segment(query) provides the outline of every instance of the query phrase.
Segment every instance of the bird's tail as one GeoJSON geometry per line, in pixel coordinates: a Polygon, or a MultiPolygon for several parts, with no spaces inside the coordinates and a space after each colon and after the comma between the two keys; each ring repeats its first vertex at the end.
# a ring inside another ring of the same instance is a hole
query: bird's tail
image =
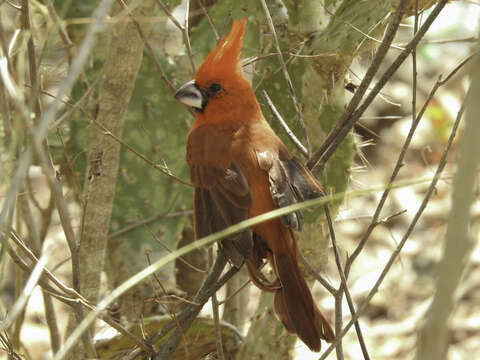
{"type": "Polygon", "coordinates": [[[321,313],[314,302],[312,295],[302,274],[298,266],[296,255],[296,251],[281,252],[277,251],[273,256],[275,264],[275,269],[281,285],[280,289],[276,290],[274,304],[276,314],[289,332],[296,333],[301,340],[313,351],[319,352],[321,347],[320,338],[330,342],[334,341],[334,333],[329,323],[321,313]]]}

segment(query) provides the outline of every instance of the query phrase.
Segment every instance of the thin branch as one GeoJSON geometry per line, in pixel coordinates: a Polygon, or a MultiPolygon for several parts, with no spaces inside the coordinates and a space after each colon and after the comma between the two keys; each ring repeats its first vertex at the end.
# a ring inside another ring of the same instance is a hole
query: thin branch
{"type": "MultiPolygon", "coordinates": [[[[341,332],[343,324],[343,314],[342,297],[337,294],[334,299],[335,309],[335,335],[341,332]]],[[[336,356],[337,360],[344,360],[342,338],[337,336],[335,338],[335,346],[336,356]]]]}
{"type": "Polygon", "coordinates": [[[42,251],[42,255],[31,273],[29,278],[22,291],[22,292],[8,313],[5,318],[0,324],[0,332],[6,331],[13,323],[17,317],[21,314],[29,299],[42,274],[44,268],[48,260],[48,251],[42,251]]]}
{"type": "MultiPolygon", "coordinates": [[[[333,145],[338,146],[344,137],[341,137],[339,141],[334,144],[333,141],[337,139],[342,130],[346,130],[345,137],[353,125],[347,128],[347,124],[368,88],[379,68],[388,51],[399,26],[408,3],[408,0],[401,0],[398,6],[394,17],[387,27],[382,43],[379,47],[373,60],[360,84],[356,90],[344,113],[333,130],[332,130],[318,150],[317,149],[308,162],[307,167],[311,169],[319,166],[321,170],[328,159],[327,152],[331,149],[333,145]],[[320,159],[323,162],[319,163],[320,159]]],[[[361,113],[357,115],[361,117],[361,113]]]]}
{"type": "MultiPolygon", "coordinates": [[[[178,317],[180,319],[181,329],[185,333],[193,322],[207,300],[216,290],[210,293],[208,293],[215,285],[227,263],[227,259],[221,248],[217,254],[217,258],[211,270],[205,279],[204,282],[198,291],[193,301],[201,305],[193,306],[189,306],[185,309],[182,312],[178,317]],[[189,315],[184,318],[180,316],[188,311],[189,315]]],[[[169,359],[170,357],[175,351],[180,341],[180,337],[181,331],[177,327],[174,331],[163,344],[159,350],[152,358],[152,360],[169,359]]],[[[234,269],[238,271],[234,266],[230,269],[234,269]]]]}
{"type": "Polygon", "coordinates": [[[118,230],[108,235],[109,239],[117,237],[125,234],[138,228],[164,218],[189,216],[193,214],[193,210],[183,210],[185,211],[166,212],[152,216],[134,223],[125,226],[125,227],[118,230]]]}
{"type": "MultiPolygon", "coordinates": [[[[389,259],[374,285],[365,299],[359,307],[355,315],[339,334],[336,334],[336,341],[344,336],[359,317],[366,309],[371,300],[378,290],[385,277],[396,260],[406,242],[409,238],[435,190],[438,182],[446,164],[447,156],[457,132],[458,127],[464,111],[466,102],[469,96],[467,95],[458,113],[448,140],[438,165],[437,169],[424,198],[402,239],[392,253],[389,259]]],[[[334,341],[325,351],[322,355],[319,360],[325,360],[334,348],[335,344],[334,341]]]]}
{"type": "MultiPolygon", "coordinates": [[[[20,195],[18,203],[22,218],[27,228],[29,241],[37,257],[40,256],[42,243],[44,243],[45,238],[40,238],[37,224],[34,218],[29,202],[28,197],[20,195]]],[[[56,312],[54,311],[52,299],[46,292],[42,290],[42,294],[44,302],[45,312],[45,318],[46,318],[49,331],[52,351],[57,352],[61,344],[61,338],[56,317],[56,312]]]]}
{"type": "MultiPolygon", "coordinates": [[[[10,330],[12,339],[13,347],[16,349],[21,349],[22,343],[21,345],[20,333],[21,335],[23,325],[25,321],[26,305],[21,311],[16,318],[12,327],[14,328],[10,330]]],[[[20,299],[21,297],[22,290],[24,287],[24,278],[21,273],[19,269],[15,268],[14,275],[14,296],[15,300],[20,299]]],[[[17,211],[15,218],[16,222],[16,227],[21,228],[21,214],[18,210],[21,207],[18,207],[17,211]]],[[[9,250],[13,250],[10,247],[9,250]]]]}
{"type": "MultiPolygon", "coordinates": [[[[24,358],[18,354],[15,350],[14,346],[10,340],[8,332],[6,332],[3,334],[0,333],[0,342],[2,346],[0,350],[4,351],[8,357],[9,360],[23,360],[24,358]]],[[[3,317],[1,313],[0,312],[0,317],[3,317]]]]}
{"type": "MultiPolygon", "coordinates": [[[[56,11],[56,10],[52,2],[52,0],[46,0],[46,5],[48,9],[48,12],[50,16],[53,20],[56,26],[61,39],[67,47],[69,51],[69,57],[71,57],[71,50],[74,46],[74,45],[70,38],[68,33],[62,25],[62,22],[56,11]]],[[[71,62],[71,59],[69,59],[69,62],[71,62]]]]}
{"type": "Polygon", "coordinates": [[[303,254],[303,253],[299,252],[299,255],[302,262],[308,269],[315,278],[328,292],[334,296],[335,296],[337,292],[335,288],[324,278],[319,274],[313,266],[306,258],[303,254]]]}
{"type": "Polygon", "coordinates": [[[29,0],[22,0],[22,28],[25,32],[29,32],[29,37],[27,43],[27,48],[29,68],[30,84],[31,82],[32,90],[30,96],[30,108],[35,114],[36,119],[38,120],[40,113],[40,109],[38,101],[38,91],[39,89],[38,84],[37,67],[35,53],[35,49],[33,41],[33,32],[31,28],[30,22],[29,11],[29,0]]]}
{"type": "Polygon", "coordinates": [[[131,20],[135,25],[139,34],[143,41],[147,50],[151,57],[154,62],[154,64],[162,79],[169,89],[174,93],[176,89],[170,81],[163,70],[160,63],[155,55],[153,50],[139,23],[131,13],[126,4],[124,0],[120,0],[122,4],[128,12],[128,14],[131,20]]]}
{"type": "Polygon", "coordinates": [[[478,42],[478,38],[476,37],[471,36],[471,37],[460,38],[454,39],[434,40],[426,40],[422,41],[418,44],[419,46],[424,45],[438,45],[456,43],[462,42],[473,43],[478,42]]]}
{"type": "Polygon", "coordinates": [[[209,24],[211,29],[215,36],[217,44],[220,40],[220,37],[210,16],[209,15],[207,10],[204,5],[203,0],[198,0],[198,4],[199,4],[209,24]]]}
{"type": "MultiPolygon", "coordinates": [[[[170,296],[169,295],[162,283],[158,277],[155,273],[151,274],[156,281],[162,291],[164,295],[167,300],[166,302],[166,306],[168,310],[168,312],[172,320],[176,323],[177,329],[179,329],[181,337],[185,340],[185,334],[182,330],[175,313],[173,305],[168,300],[170,296]]],[[[149,255],[148,253],[146,254],[147,260],[149,265],[151,265],[151,260],[149,255]]],[[[185,346],[185,350],[188,358],[188,350],[187,346],[185,346]]]]}
{"type": "MultiPolygon", "coordinates": [[[[414,123],[416,119],[416,114],[417,108],[416,110],[417,94],[417,64],[416,51],[416,47],[414,47],[411,54],[412,56],[412,123],[414,123]]],[[[414,24],[413,35],[415,35],[418,30],[418,23],[419,19],[418,8],[418,0],[415,0],[415,9],[414,24]]]]}
{"type": "Polygon", "coordinates": [[[95,119],[92,119],[93,122],[104,131],[104,134],[111,137],[120,144],[127,148],[131,152],[151,166],[155,169],[161,172],[174,180],[180,183],[191,187],[193,185],[187,182],[176,176],[163,166],[156,164],[143,155],[138,152],[132,147],[107,129],[99,122],[95,119]]]}
{"type": "Polygon", "coordinates": [[[347,279],[352,264],[360,253],[373,230],[378,224],[378,219],[380,216],[381,211],[391,190],[391,185],[395,180],[402,166],[408,148],[418,125],[431,101],[439,87],[445,84],[449,80],[458,72],[460,68],[464,66],[476,54],[473,54],[464,60],[451,71],[443,81],[441,75],[435,84],[421,109],[411,127],[401,150],[395,166],[390,177],[390,179],[381,197],[374,214],[371,222],[365,233],[354,251],[347,261],[345,267],[345,272],[347,279]]]}
{"type": "MultiPolygon", "coordinates": [[[[13,229],[11,229],[10,234],[10,239],[17,245],[19,249],[21,249],[30,260],[34,264],[38,263],[38,259],[35,255],[24,243],[20,238],[19,234],[13,229]]],[[[66,294],[73,297],[77,297],[84,300],[80,294],[76,290],[65,285],[52,274],[48,269],[44,269],[45,274],[48,278],[50,280],[62,291],[66,294]]]]}
{"type": "MultiPolygon", "coordinates": [[[[240,222],[225,229],[197,240],[164,256],[151,265],[131,277],[116,288],[101,301],[98,304],[96,308],[86,315],[83,321],[78,325],[74,331],[66,341],[63,347],[53,360],[62,359],[70,350],[84,331],[89,327],[99,314],[103,311],[117,298],[139,282],[146,278],[156,271],[177,258],[186,254],[196,249],[206,246],[258,224],[281,216],[289,213],[304,209],[323,205],[332,201],[344,198],[347,193],[337,193],[305,201],[284,207],[276,209],[240,222]]],[[[202,300],[207,301],[204,297],[221,287],[230,278],[239,270],[233,266],[216,283],[212,288],[202,293],[202,300]]],[[[397,182],[391,187],[399,188],[421,183],[432,180],[427,178],[421,178],[417,179],[409,179],[397,182]]],[[[383,185],[362,190],[354,191],[350,191],[347,195],[351,197],[384,189],[383,185]]],[[[181,322],[183,317],[187,317],[196,309],[190,309],[178,316],[181,322]]],[[[153,341],[162,337],[175,326],[173,325],[170,329],[166,330],[153,337],[153,341]]]]}
{"type": "MultiPolygon", "coordinates": [[[[93,310],[94,306],[80,294],[72,288],[69,287],[62,282],[50,271],[46,267],[42,270],[44,271],[38,283],[43,289],[58,300],[63,302],[70,306],[80,303],[88,309],[93,310]],[[45,278],[46,277],[56,285],[64,294],[59,292],[49,285],[45,278]]],[[[144,343],[137,337],[117,323],[112,317],[107,314],[101,314],[100,317],[102,320],[120,333],[131,339],[147,353],[152,352],[152,349],[144,343]]],[[[24,253],[34,265],[38,264],[39,260],[24,243],[14,229],[11,229],[10,238],[24,253]]],[[[28,274],[32,274],[32,269],[25,263],[13,249],[9,249],[9,253],[12,258],[19,267],[28,274]]]]}
{"type": "Polygon", "coordinates": [[[276,108],[265,90],[263,89],[262,94],[267,103],[268,106],[272,114],[277,121],[293,143],[300,151],[304,156],[308,157],[308,151],[306,148],[295,135],[284,120],[276,108]]]}
{"type": "MultiPolygon", "coordinates": [[[[161,241],[160,240],[152,230],[146,225],[145,226],[145,227],[153,238],[167,251],[171,253],[173,250],[171,249],[161,241]]],[[[191,264],[182,257],[179,257],[178,260],[182,262],[187,266],[193,270],[201,273],[205,273],[208,271],[199,268],[191,264]]]]}
{"type": "MultiPolygon", "coordinates": [[[[388,94],[384,94],[381,90],[377,93],[381,100],[392,106],[400,108],[403,104],[396,102],[394,102],[388,94]]],[[[355,84],[351,82],[344,87],[350,92],[354,93],[358,87],[359,86],[355,84]]],[[[355,78],[361,81],[361,77],[354,72],[351,68],[352,67],[348,67],[348,72],[352,74],[355,78]]],[[[370,91],[374,88],[370,85],[367,90],[370,91]]],[[[360,118],[361,120],[365,117],[361,116],[360,118]]],[[[389,117],[392,118],[394,117],[389,117]]]]}
{"type": "MultiPolygon", "coordinates": [[[[346,297],[348,306],[352,316],[352,319],[355,315],[355,307],[350,292],[348,288],[347,281],[343,270],[337,245],[336,240],[333,224],[330,212],[328,205],[325,205],[324,208],[327,222],[329,229],[335,260],[337,267],[341,280],[341,284],[339,289],[335,295],[335,298],[339,297],[339,306],[341,306],[343,292],[345,292],[346,297]]],[[[359,322],[356,319],[355,323],[355,327],[357,335],[364,359],[369,360],[370,358],[363,336],[359,322]]]]}
{"type": "MultiPolygon", "coordinates": [[[[220,322],[219,315],[219,304],[216,292],[214,292],[211,297],[212,308],[213,316],[215,331],[215,335],[217,355],[217,360],[225,360],[225,357],[223,349],[222,335],[220,322]]],[[[213,261],[213,251],[211,246],[209,252],[209,258],[213,261]]]]}
{"type": "Polygon", "coordinates": [[[22,7],[21,6],[14,3],[10,0],[4,0],[5,4],[6,3],[14,9],[20,11],[22,10],[22,7]]]}
{"type": "Polygon", "coordinates": [[[376,225],[382,224],[386,224],[394,218],[401,215],[406,213],[408,211],[405,209],[403,210],[401,210],[393,214],[381,219],[377,221],[376,220],[376,225]]]}
{"type": "Polygon", "coordinates": [[[251,281],[250,279],[248,280],[247,280],[237,289],[229,296],[227,297],[223,300],[219,302],[219,305],[222,305],[226,303],[234,297],[244,289],[251,281]]]}
{"type": "MultiPolygon", "coordinates": [[[[100,32],[102,31],[105,17],[111,6],[114,0],[102,0],[96,9],[93,16],[94,19],[83,41],[79,51],[72,64],[69,74],[61,84],[57,94],[56,99],[42,114],[40,121],[33,132],[34,136],[34,143],[41,144],[48,131],[48,127],[52,122],[55,117],[60,106],[58,99],[63,98],[71,89],[86,63],[92,49],[100,32]]],[[[29,144],[18,160],[16,171],[12,177],[11,185],[3,202],[2,210],[0,212],[0,229],[4,226],[11,208],[12,208],[18,191],[24,181],[27,169],[32,160],[32,146],[29,144]]],[[[0,60],[0,71],[4,84],[8,84],[8,91],[13,103],[16,107],[23,119],[27,122],[31,119],[23,101],[22,93],[18,91],[9,74],[5,58],[0,60]]]]}
{"type": "MultiPolygon", "coordinates": [[[[253,56],[243,59],[242,60],[242,68],[247,66],[258,61],[260,61],[268,58],[273,56],[277,56],[280,54],[276,52],[272,53],[270,53],[257,56],[253,56]]],[[[284,52],[284,54],[293,56],[292,53],[288,52],[284,52]]],[[[255,88],[258,88],[258,84],[257,87],[255,88]]]]}
{"type": "Polygon", "coordinates": [[[157,0],[157,2],[167,16],[179,30],[182,35],[183,41],[185,45],[190,64],[192,77],[196,72],[190,41],[189,36],[189,23],[188,25],[189,17],[189,8],[190,2],[186,0],[185,15],[185,21],[183,27],[179,22],[164,3],[160,0],[157,0]]]}
{"type": "MultiPolygon", "coordinates": [[[[360,41],[353,54],[357,54],[358,51],[362,46],[367,39],[371,40],[380,44],[381,44],[382,41],[377,39],[374,37],[368,34],[363,32],[352,24],[351,23],[352,28],[357,31],[361,33],[361,34],[366,37],[360,41]]],[[[374,31],[376,27],[380,25],[383,19],[382,19],[372,26],[369,30],[369,32],[373,32],[374,31]]],[[[398,45],[390,44],[390,48],[398,50],[404,50],[404,48],[398,45]]],[[[388,13],[385,18],[386,19],[392,13],[388,13]]],[[[346,23],[350,25],[348,22],[346,23]]]]}
{"type": "MultiPolygon", "coordinates": [[[[193,185],[177,177],[170,172],[166,167],[156,164],[138,152],[132,147],[121,139],[115,135],[110,131],[102,124],[81,108],[78,108],[78,110],[91,119],[90,120],[98,126],[104,131],[105,135],[112,137],[116,141],[125,147],[131,152],[138,157],[157,170],[172,178],[174,180],[188,186],[192,186],[193,185]]],[[[66,105],[72,108],[72,111],[76,109],[80,104],[86,98],[87,94],[83,94],[85,95],[76,103],[72,105],[68,101],[60,100],[66,105]]],[[[61,124],[65,118],[63,115],[53,126],[57,126],[61,124]]],[[[42,93],[51,97],[54,98],[56,97],[52,94],[43,90],[42,93]]],[[[86,92],[89,93],[90,89],[86,92]]]]}
{"type": "MultiPolygon", "coordinates": [[[[98,82],[103,78],[103,74],[97,77],[76,103],[72,104],[70,102],[59,99],[70,108],[64,112],[51,126],[51,128],[55,128],[60,126],[74,111],[79,110],[84,114],[91,118],[92,116],[85,111],[80,107],[83,103],[89,99],[98,82]]],[[[46,91],[42,90],[41,89],[41,93],[50,97],[54,98],[56,96],[46,91]]]]}
{"type": "MultiPolygon", "coordinates": [[[[350,22],[342,18],[335,13],[334,13],[326,6],[325,6],[323,2],[320,2],[320,5],[324,8],[325,12],[329,14],[335,21],[339,21],[345,24],[350,27],[355,31],[359,33],[365,37],[360,43],[357,47],[357,48],[356,52],[361,46],[365,40],[365,39],[369,39],[380,44],[382,41],[375,38],[364,32],[359,28],[354,25],[350,22]]],[[[369,29],[369,32],[373,32],[373,31],[380,23],[380,21],[379,21],[369,29]]],[[[392,48],[400,50],[403,50],[401,46],[391,45],[391,49],[392,48]]],[[[387,17],[391,14],[390,13],[385,16],[387,17]]]]}
{"type": "MultiPolygon", "coordinates": [[[[385,72],[364,101],[360,107],[356,110],[355,109],[363,96],[368,85],[362,86],[365,80],[372,81],[366,75],[359,88],[355,93],[346,110],[336,127],[332,130],[322,145],[312,156],[307,165],[310,169],[317,168],[322,169],[336,148],[350,131],[355,123],[374,99],[386,83],[396,71],[422,38],[440,12],[446,4],[448,0],[440,0],[430,14],[414,37],[407,46],[385,72]],[[358,90],[362,87],[362,95],[358,90]],[[357,93],[359,94],[357,99],[357,93]]],[[[399,16],[396,16],[394,20],[390,25],[384,40],[389,40],[391,44],[394,34],[390,34],[391,31],[398,27],[397,21],[399,16]],[[391,35],[392,39],[389,39],[391,35]]],[[[378,51],[385,48],[382,43],[378,51]]],[[[372,65],[376,62],[377,56],[376,56],[372,65]]],[[[402,4],[408,1],[402,0],[402,4]]],[[[380,64],[376,64],[377,69],[380,64]]]]}
{"type": "Polygon", "coordinates": [[[278,53],[278,58],[285,78],[289,89],[290,95],[294,104],[295,109],[301,126],[303,131],[303,135],[306,143],[308,154],[309,156],[311,153],[311,148],[309,138],[307,133],[307,129],[299,102],[284,60],[274,25],[267,5],[265,0],[261,0],[262,6],[264,10],[268,25],[273,36],[276,49],[278,53]]]}
{"type": "Polygon", "coordinates": [[[186,1],[185,6],[185,13],[184,32],[183,34],[184,40],[187,50],[188,55],[190,62],[192,73],[192,77],[196,72],[193,56],[190,42],[189,33],[189,27],[190,5],[190,1],[186,1]]]}

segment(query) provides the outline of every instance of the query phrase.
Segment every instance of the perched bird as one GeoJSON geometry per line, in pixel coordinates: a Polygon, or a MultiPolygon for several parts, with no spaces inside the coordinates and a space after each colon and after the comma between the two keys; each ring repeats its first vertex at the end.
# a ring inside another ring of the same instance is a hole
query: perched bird
{"type": "MultiPolygon", "coordinates": [[[[242,41],[246,26],[246,19],[234,21],[230,32],[206,58],[198,70],[193,80],[182,86],[175,94],[175,98],[196,110],[195,121],[188,135],[187,148],[187,159],[194,188],[194,220],[196,237],[200,238],[244,220],[290,204],[321,196],[323,192],[320,184],[296,157],[292,155],[266,122],[250,84],[243,76],[240,61],[242,41]]],[[[235,266],[242,266],[245,261],[252,282],[263,290],[275,292],[274,303],[275,312],[288,331],[294,333],[313,351],[320,351],[322,339],[332,342],[335,337],[329,323],[319,311],[298,265],[298,246],[293,230],[300,230],[301,214],[296,212],[254,226],[248,230],[222,241],[220,245],[235,266]],[[268,260],[277,278],[273,283],[269,282],[260,270],[264,258],[268,260]]]]}

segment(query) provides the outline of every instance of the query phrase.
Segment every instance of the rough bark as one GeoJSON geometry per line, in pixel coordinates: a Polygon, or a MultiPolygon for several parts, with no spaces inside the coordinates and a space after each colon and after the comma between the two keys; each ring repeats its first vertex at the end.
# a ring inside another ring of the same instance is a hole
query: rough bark
{"type": "MultiPolygon", "coordinates": [[[[91,129],[89,151],[89,168],[84,195],[84,209],[80,241],[78,245],[80,291],[84,297],[94,302],[98,299],[101,275],[103,269],[106,245],[112,211],[116,181],[119,165],[120,144],[95,124],[91,124],[91,129]]],[[[105,73],[99,96],[98,113],[95,121],[101,124],[117,137],[121,137],[127,108],[142,59],[143,43],[133,23],[120,21],[111,26],[109,52],[105,65],[105,73]]],[[[77,350],[72,352],[72,358],[77,359],[85,358],[83,351],[77,350]]],[[[113,10],[113,14],[117,14],[124,8],[118,3],[113,10]]],[[[146,1],[138,11],[143,10],[149,5],[146,1]]],[[[71,322],[70,330],[74,328],[74,322],[71,322]]]]}

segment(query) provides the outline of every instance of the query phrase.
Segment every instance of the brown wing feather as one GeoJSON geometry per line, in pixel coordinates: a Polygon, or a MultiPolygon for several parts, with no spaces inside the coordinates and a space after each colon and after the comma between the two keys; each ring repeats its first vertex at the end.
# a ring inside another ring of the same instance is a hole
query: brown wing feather
{"type": "MultiPolygon", "coordinates": [[[[298,159],[292,155],[285,149],[280,149],[279,154],[269,151],[258,152],[257,157],[260,167],[268,172],[270,184],[270,191],[273,199],[278,207],[283,207],[310,199],[316,198],[323,195],[323,192],[320,184],[298,159]]],[[[301,212],[297,211],[281,217],[283,224],[300,232],[301,228],[302,215],[301,212]]]]}
{"type": "MultiPolygon", "coordinates": [[[[228,140],[223,136],[215,137],[216,131],[207,127],[199,127],[190,133],[187,145],[187,158],[191,172],[191,180],[195,188],[194,200],[195,228],[196,237],[200,238],[219,231],[248,218],[248,209],[251,205],[251,194],[245,177],[237,166],[231,161],[228,140]],[[209,150],[208,154],[205,150],[207,142],[209,150]]],[[[243,264],[244,258],[250,255],[253,245],[251,230],[245,230],[226,239],[220,243],[229,259],[235,266],[239,267],[243,264]]]]}

